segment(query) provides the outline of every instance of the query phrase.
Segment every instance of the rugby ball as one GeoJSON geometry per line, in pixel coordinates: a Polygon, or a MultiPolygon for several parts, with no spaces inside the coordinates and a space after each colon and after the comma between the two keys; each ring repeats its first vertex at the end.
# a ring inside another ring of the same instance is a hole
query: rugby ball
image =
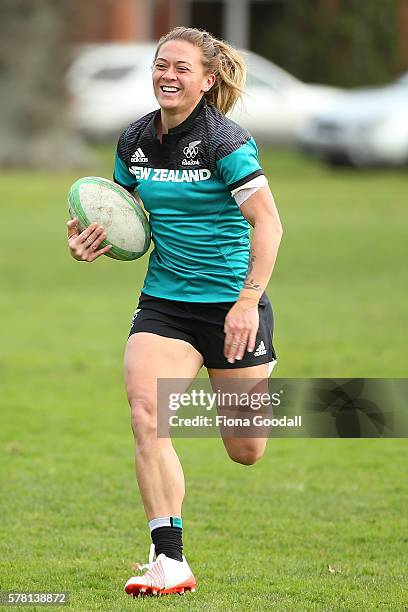
{"type": "Polygon", "coordinates": [[[82,231],[95,222],[103,226],[107,237],[99,247],[102,248],[110,243],[113,247],[105,254],[109,257],[124,261],[134,260],[145,254],[149,247],[151,238],[150,226],[144,210],[135,198],[126,190],[112,181],[99,177],[90,176],[78,179],[69,189],[68,198],[69,213],[72,218],[77,217],[79,230],[82,231]]]}

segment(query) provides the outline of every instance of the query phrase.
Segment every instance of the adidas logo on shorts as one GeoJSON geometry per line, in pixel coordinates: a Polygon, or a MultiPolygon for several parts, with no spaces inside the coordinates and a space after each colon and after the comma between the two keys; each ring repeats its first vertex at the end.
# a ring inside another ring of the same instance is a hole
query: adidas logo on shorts
{"type": "Polygon", "coordinates": [[[134,322],[138,315],[141,309],[139,308],[138,310],[137,308],[132,318],[132,323],[134,322]]]}
{"type": "Polygon", "coordinates": [[[254,353],[255,358],[256,357],[264,355],[267,353],[264,342],[262,340],[254,353]]]}
{"type": "Polygon", "coordinates": [[[139,147],[134,153],[131,158],[131,162],[148,162],[148,158],[145,155],[141,148],[139,147]]]}

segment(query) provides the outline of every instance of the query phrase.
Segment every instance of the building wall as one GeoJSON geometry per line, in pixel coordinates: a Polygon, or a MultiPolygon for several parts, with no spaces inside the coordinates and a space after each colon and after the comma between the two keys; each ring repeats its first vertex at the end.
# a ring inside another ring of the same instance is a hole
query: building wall
{"type": "Polygon", "coordinates": [[[153,7],[152,36],[156,40],[175,26],[182,25],[186,26],[190,25],[190,4],[184,0],[153,0],[151,3],[153,7]]]}
{"type": "MultiPolygon", "coordinates": [[[[278,15],[283,0],[107,0],[72,0],[73,12],[71,39],[76,42],[133,41],[156,40],[175,25],[188,25],[209,29],[215,36],[224,37],[239,46],[254,47],[254,15],[278,15]],[[241,19],[239,15],[243,16],[245,23],[241,27],[233,26],[231,18],[241,19]]],[[[408,67],[408,0],[398,0],[397,7],[401,35],[402,61],[408,67]]],[[[339,9],[343,0],[315,0],[323,7],[334,12],[339,9]]]]}
{"type": "Polygon", "coordinates": [[[85,0],[73,0],[73,27],[72,37],[75,42],[85,43],[115,41],[140,41],[152,39],[152,34],[154,1],[144,0],[85,0]]]}
{"type": "Polygon", "coordinates": [[[113,2],[110,8],[109,22],[108,29],[110,39],[118,41],[139,40],[144,40],[150,38],[151,20],[151,3],[141,0],[122,0],[119,2],[113,2]]]}
{"type": "Polygon", "coordinates": [[[85,0],[73,0],[73,20],[74,26],[72,34],[72,38],[77,42],[130,41],[140,41],[157,39],[175,25],[189,25],[190,5],[186,0],[85,0]]]}

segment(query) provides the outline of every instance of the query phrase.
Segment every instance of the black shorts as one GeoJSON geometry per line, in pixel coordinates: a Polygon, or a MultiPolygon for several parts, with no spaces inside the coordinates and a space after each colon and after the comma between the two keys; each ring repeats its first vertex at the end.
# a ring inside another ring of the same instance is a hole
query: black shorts
{"type": "Polygon", "coordinates": [[[227,314],[234,302],[204,303],[177,301],[153,297],[146,294],[141,294],[137,308],[133,317],[131,329],[129,335],[140,332],[146,332],[170,338],[180,339],[189,343],[203,356],[204,366],[208,368],[229,369],[248,367],[276,361],[276,354],[272,343],[273,327],[273,316],[271,304],[265,292],[259,301],[259,326],[254,353],[246,352],[242,360],[229,363],[224,355],[224,321],[227,314]]]}

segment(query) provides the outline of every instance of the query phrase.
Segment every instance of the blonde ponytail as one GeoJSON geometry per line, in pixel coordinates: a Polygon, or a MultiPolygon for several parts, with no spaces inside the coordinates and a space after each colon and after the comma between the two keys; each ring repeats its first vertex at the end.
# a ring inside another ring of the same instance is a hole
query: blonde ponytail
{"type": "Polygon", "coordinates": [[[216,81],[212,88],[204,95],[208,102],[212,104],[224,114],[231,110],[243,93],[246,79],[246,64],[239,52],[225,41],[219,40],[207,32],[199,29],[182,27],[176,27],[159,40],[155,56],[155,60],[160,48],[163,44],[172,40],[184,40],[200,48],[204,68],[207,74],[216,74],[216,81]]]}

